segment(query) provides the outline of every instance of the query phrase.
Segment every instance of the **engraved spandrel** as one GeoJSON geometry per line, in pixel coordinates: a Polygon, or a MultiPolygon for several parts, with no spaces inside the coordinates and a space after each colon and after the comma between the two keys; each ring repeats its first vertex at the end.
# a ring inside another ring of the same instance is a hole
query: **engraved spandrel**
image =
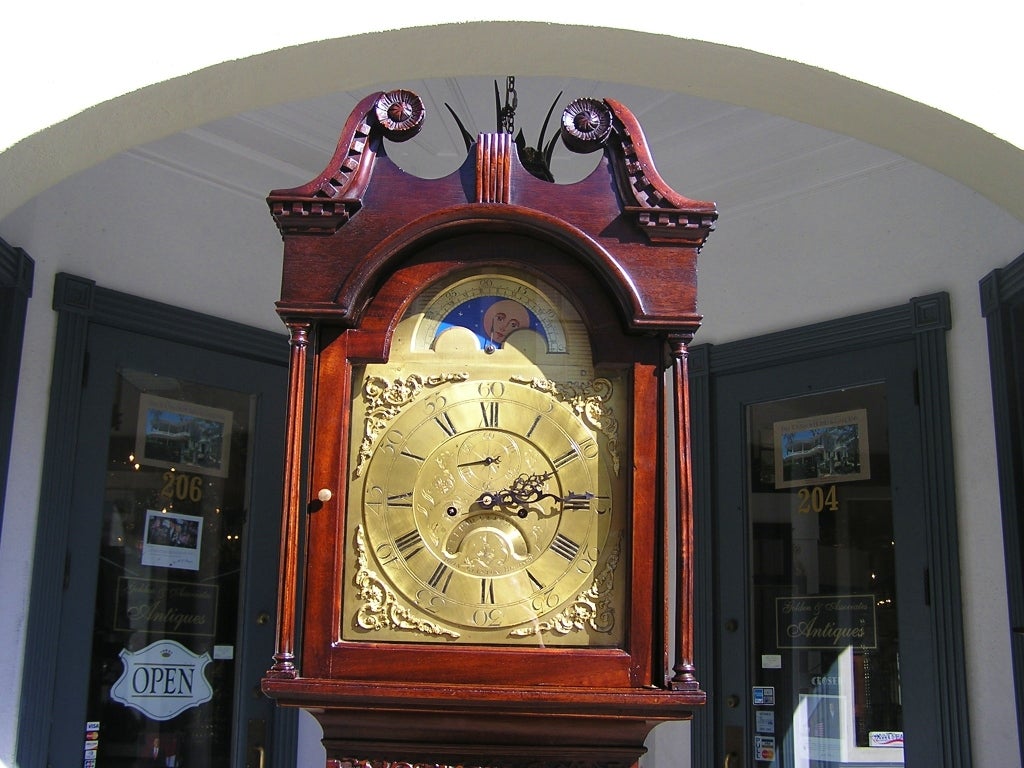
{"type": "Polygon", "coordinates": [[[447,637],[454,639],[461,637],[458,633],[425,619],[416,617],[410,609],[402,605],[375,572],[368,568],[369,561],[363,528],[360,524],[356,529],[353,545],[356,555],[358,567],[354,579],[358,592],[359,599],[363,601],[356,614],[356,622],[360,628],[371,631],[387,628],[421,633],[432,636],[447,637]]]}

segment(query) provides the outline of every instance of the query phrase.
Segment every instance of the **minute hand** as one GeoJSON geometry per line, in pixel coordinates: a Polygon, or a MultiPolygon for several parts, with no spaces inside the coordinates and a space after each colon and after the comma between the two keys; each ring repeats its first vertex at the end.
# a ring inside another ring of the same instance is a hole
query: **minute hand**
{"type": "Polygon", "coordinates": [[[538,502],[544,499],[551,499],[558,503],[562,504],[564,509],[588,509],[590,505],[591,500],[600,498],[603,499],[611,498],[607,496],[598,496],[591,492],[577,493],[570,491],[566,496],[560,496],[549,493],[541,493],[530,501],[538,502]]]}

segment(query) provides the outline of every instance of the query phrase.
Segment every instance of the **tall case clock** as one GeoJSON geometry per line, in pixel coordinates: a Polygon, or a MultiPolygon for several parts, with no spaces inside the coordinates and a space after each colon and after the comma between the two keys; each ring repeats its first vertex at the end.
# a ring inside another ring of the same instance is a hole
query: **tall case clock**
{"type": "Polygon", "coordinates": [[[291,366],[277,651],[261,687],[282,705],[308,708],[322,725],[329,765],[532,766],[635,766],[649,730],[661,722],[686,719],[706,700],[693,668],[692,537],[686,366],[687,345],[701,322],[696,310],[696,258],[716,220],[715,204],[686,198],[670,189],[654,169],[641,128],[626,107],[612,100],[577,99],[561,115],[562,140],[573,152],[603,152],[596,171],[577,184],[558,186],[525,170],[510,133],[480,134],[460,171],[435,181],[408,176],[384,155],[384,138],[399,142],[415,135],[424,120],[423,102],[410,90],[371,94],[354,108],[327,169],[301,188],[273,191],[267,200],[285,243],[280,313],[291,333],[291,366]]]}

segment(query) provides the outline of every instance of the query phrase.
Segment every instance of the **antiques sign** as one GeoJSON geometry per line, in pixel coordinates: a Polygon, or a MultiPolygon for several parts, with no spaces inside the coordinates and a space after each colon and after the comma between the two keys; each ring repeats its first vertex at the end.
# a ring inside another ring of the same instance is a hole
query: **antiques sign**
{"type": "Polygon", "coordinates": [[[167,634],[214,637],[216,629],[218,587],[214,585],[171,581],[159,581],[128,577],[119,577],[117,594],[118,606],[115,621],[115,629],[132,632],[146,632],[157,635],[167,634]]]}
{"type": "Polygon", "coordinates": [[[860,649],[877,647],[877,629],[875,615],[875,596],[868,594],[850,595],[786,597],[776,598],[776,636],[778,649],[831,649],[840,650],[848,646],[860,649]]]}
{"type": "Polygon", "coordinates": [[[198,655],[174,640],[160,640],[138,651],[122,650],[119,655],[123,665],[123,672],[110,690],[110,699],[137,710],[152,720],[166,721],[189,709],[209,701],[214,693],[203,671],[211,660],[208,653],[198,655]]]}

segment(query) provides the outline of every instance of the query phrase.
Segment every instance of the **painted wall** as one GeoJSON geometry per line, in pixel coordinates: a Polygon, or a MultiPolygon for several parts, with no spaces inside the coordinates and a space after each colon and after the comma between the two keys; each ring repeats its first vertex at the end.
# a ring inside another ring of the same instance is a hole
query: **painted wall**
{"type": "MultiPolygon", "coordinates": [[[[956,15],[932,5],[860,3],[853,18],[822,17],[812,5],[792,0],[773,4],[723,2],[705,19],[691,7],[634,18],[621,34],[599,28],[625,24],[619,7],[588,9],[589,28],[472,23],[341,39],[385,27],[473,20],[481,12],[463,1],[396,19],[356,12],[325,22],[280,16],[281,5],[253,3],[243,18],[226,22],[217,6],[184,3],[172,11],[90,7],[40,10],[24,3],[10,10],[3,58],[19,76],[5,79],[5,103],[19,105],[0,124],[0,235],[36,258],[36,291],[30,305],[0,556],[0,646],[8,650],[10,674],[0,693],[0,767],[14,768],[21,652],[40,484],[46,482],[42,454],[55,321],[49,302],[54,274],[67,270],[153,299],[172,302],[187,294],[190,308],[281,331],[272,307],[278,291],[280,242],[265,209],[224,190],[208,192],[246,210],[234,224],[234,256],[251,268],[228,273],[202,254],[201,234],[214,226],[207,199],[182,200],[168,217],[154,215],[145,229],[125,225],[125,211],[153,212],[151,195],[165,169],[141,174],[115,153],[146,140],[252,106],[378,82],[383,65],[394,81],[431,74],[558,73],[614,80],[619,61],[631,61],[634,82],[770,109],[890,147],[919,162],[904,165],[881,196],[855,179],[829,191],[828,207],[816,215],[810,199],[780,200],[769,220],[741,214],[722,224],[701,256],[700,308],[707,319],[698,341],[719,342],[904,302],[910,297],[945,289],[952,294],[954,326],[949,338],[969,690],[975,766],[1015,765],[1018,759],[1009,671],[1009,650],[985,331],[978,307],[977,280],[1024,251],[1024,120],[1020,120],[1012,13],[991,1],[971,5],[976,18],[998,19],[977,35],[956,15]],[[906,99],[804,65],[826,68],[893,91],[906,99]],[[381,61],[380,50],[408,52],[402,61],[381,61]],[[841,215],[847,207],[864,212],[857,220],[841,215]],[[334,60],[345,65],[312,68],[311,63],[334,60]]],[[[515,18],[572,24],[571,10],[528,2],[515,4],[515,18]]],[[[681,765],[679,753],[660,743],[657,768],[681,765]]]]}

